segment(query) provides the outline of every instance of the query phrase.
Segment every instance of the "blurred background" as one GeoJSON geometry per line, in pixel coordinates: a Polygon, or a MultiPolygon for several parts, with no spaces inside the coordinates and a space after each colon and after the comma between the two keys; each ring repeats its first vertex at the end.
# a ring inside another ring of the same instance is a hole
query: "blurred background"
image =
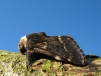
{"type": "Polygon", "coordinates": [[[63,35],[72,36],[83,50],[85,54],[95,54],[101,56],[101,16],[101,0],[61,0],[32,0],[28,1],[22,0],[1,0],[0,3],[0,50],[5,50],[13,52],[18,52],[18,48],[17,48],[20,38],[25,35],[32,33],[41,32],[46,32],[46,34],[51,36],[51,35],[55,36],[56,35],[63,35]]]}

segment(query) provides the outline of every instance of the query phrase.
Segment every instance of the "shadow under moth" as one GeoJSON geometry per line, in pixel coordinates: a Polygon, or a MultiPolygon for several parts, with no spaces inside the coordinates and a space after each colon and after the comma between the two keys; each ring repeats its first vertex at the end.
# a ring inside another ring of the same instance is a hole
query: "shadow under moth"
{"type": "Polygon", "coordinates": [[[62,62],[67,62],[65,63],[69,62],[77,65],[84,66],[86,63],[85,55],[82,50],[77,43],[72,37],[68,36],[48,36],[44,33],[46,32],[42,32],[40,33],[35,33],[29,34],[25,36],[21,37],[18,47],[18,48],[23,55],[26,55],[26,67],[31,66],[32,64],[32,63],[41,58],[45,58],[49,57],[54,58],[54,59],[62,62]]]}

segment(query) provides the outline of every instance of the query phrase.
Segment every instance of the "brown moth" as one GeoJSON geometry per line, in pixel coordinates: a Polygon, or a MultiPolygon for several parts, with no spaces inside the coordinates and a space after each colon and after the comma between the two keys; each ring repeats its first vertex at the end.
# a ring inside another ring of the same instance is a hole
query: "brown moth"
{"type": "Polygon", "coordinates": [[[18,47],[18,48],[23,55],[26,55],[26,65],[27,67],[32,65],[32,63],[41,58],[42,58],[46,57],[45,58],[49,57],[54,58],[54,59],[62,62],[62,61],[67,63],[69,62],[77,65],[84,66],[86,64],[85,55],[82,50],[77,43],[72,37],[68,36],[48,36],[44,33],[46,32],[42,32],[40,33],[35,33],[29,34],[25,36],[21,37],[18,47]]]}

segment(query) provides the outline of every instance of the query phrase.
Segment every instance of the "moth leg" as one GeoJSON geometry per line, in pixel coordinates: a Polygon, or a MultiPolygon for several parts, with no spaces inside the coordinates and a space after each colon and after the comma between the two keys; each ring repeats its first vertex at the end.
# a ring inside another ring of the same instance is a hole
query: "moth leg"
{"type": "Polygon", "coordinates": [[[28,67],[30,64],[30,59],[29,61],[30,56],[30,52],[26,52],[26,67],[28,71],[28,67]]]}
{"type": "Polygon", "coordinates": [[[35,52],[26,52],[26,67],[28,71],[29,67],[31,67],[33,62],[35,62],[34,53],[35,52]]]}

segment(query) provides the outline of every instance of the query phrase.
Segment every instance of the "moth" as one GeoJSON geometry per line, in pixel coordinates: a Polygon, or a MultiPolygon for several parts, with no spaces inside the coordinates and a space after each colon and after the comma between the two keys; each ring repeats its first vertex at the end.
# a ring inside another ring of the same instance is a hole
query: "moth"
{"type": "Polygon", "coordinates": [[[43,57],[47,58],[50,57],[54,59],[59,61],[68,63],[69,62],[77,65],[81,65],[81,66],[86,64],[85,54],[84,54],[82,50],[77,43],[72,37],[68,36],[47,36],[45,32],[41,32],[39,33],[35,33],[29,34],[25,36],[21,37],[20,41],[18,45],[18,49],[20,50],[21,54],[26,55],[26,67],[27,67],[32,65],[32,63],[41,58],[45,58],[43,57]]]}

